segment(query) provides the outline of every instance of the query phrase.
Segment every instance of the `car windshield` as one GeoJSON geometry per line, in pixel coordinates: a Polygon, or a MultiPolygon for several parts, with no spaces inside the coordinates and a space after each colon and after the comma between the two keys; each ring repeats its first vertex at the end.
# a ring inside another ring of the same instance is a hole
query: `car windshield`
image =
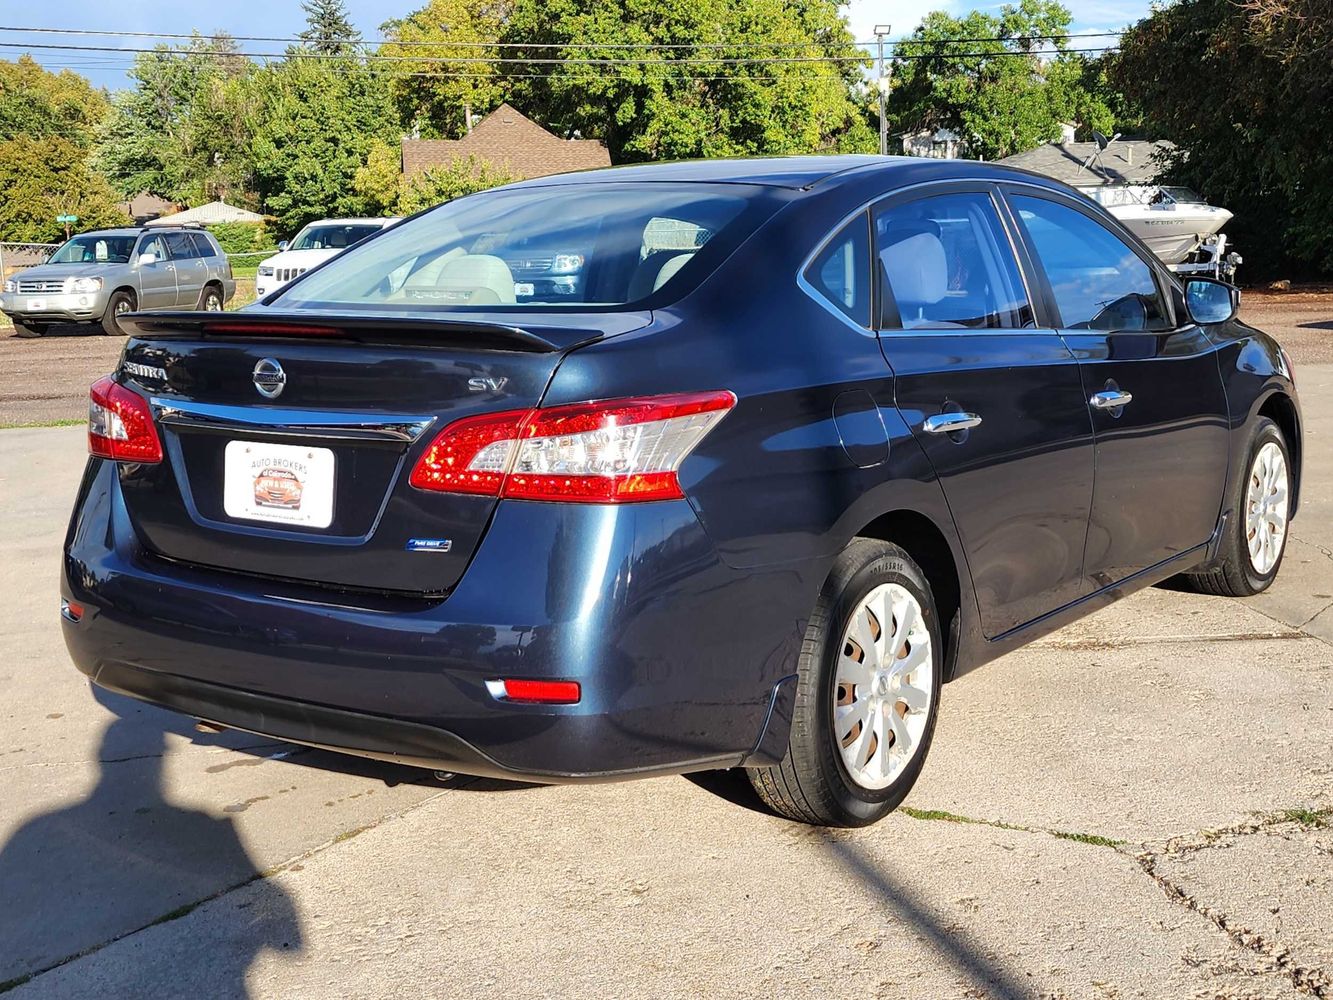
{"type": "Polygon", "coordinates": [[[280,307],[420,311],[507,307],[613,307],[649,298],[682,271],[702,277],[777,207],[778,199],[760,187],[732,184],[652,182],[557,185],[493,190],[455,200],[405,223],[293,283],[270,304],[280,307]]]}
{"type": "Polygon", "coordinates": [[[289,246],[288,250],[344,249],[379,231],[383,227],[367,224],[319,224],[308,226],[299,233],[289,246]]]}
{"type": "Polygon", "coordinates": [[[55,252],[48,262],[58,264],[81,263],[128,263],[136,238],[133,234],[123,235],[89,234],[72,238],[55,252]]]}

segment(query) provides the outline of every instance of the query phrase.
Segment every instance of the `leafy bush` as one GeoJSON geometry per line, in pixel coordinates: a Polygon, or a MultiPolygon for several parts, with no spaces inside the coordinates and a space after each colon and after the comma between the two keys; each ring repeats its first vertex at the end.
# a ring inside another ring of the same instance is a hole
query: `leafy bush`
{"type": "Polygon", "coordinates": [[[228,254],[241,254],[275,249],[275,242],[263,222],[228,222],[209,225],[208,229],[217,240],[223,251],[228,254]]]}
{"type": "Polygon", "coordinates": [[[473,193],[516,181],[520,178],[510,172],[507,167],[500,167],[474,156],[455,159],[445,166],[431,168],[413,177],[404,179],[398,203],[400,214],[407,215],[473,193]]]}

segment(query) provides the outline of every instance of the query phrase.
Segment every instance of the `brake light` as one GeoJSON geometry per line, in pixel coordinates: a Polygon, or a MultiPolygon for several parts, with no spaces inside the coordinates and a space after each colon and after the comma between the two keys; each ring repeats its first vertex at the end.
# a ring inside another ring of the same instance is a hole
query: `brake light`
{"type": "Polygon", "coordinates": [[[559,502],[620,503],[682,498],[677,472],[682,462],[737,400],[729,391],[596,401],[523,411],[507,411],[459,420],[442,430],[413,469],[410,484],[426,490],[559,502]]]}
{"type": "Polygon", "coordinates": [[[163,452],[147,400],[116,382],[109,376],[105,376],[90,387],[88,440],[90,453],[95,456],[120,461],[151,464],[162,461],[163,452]]]}

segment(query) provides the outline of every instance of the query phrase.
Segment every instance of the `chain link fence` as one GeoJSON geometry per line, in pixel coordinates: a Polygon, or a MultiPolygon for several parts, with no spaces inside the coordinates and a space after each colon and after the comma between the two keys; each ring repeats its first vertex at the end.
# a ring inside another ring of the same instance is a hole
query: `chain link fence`
{"type": "Polygon", "coordinates": [[[62,244],[52,243],[0,242],[0,281],[18,271],[44,263],[54,250],[62,244]]]}

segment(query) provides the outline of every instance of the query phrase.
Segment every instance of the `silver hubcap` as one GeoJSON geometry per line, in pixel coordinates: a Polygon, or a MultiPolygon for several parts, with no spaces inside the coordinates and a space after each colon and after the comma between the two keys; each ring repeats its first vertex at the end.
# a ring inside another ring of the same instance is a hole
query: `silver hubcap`
{"type": "Polygon", "coordinates": [[[931,638],[920,605],[907,589],[897,584],[882,584],[870,592],[853,612],[844,635],[836,671],[834,699],[834,729],[844,764],[854,783],[876,791],[890,786],[919,751],[930,709],[935,679],[931,638]]]}
{"type": "Polygon", "coordinates": [[[205,300],[205,311],[220,311],[221,307],[221,303],[219,297],[214,293],[209,293],[205,300]]]}
{"type": "Polygon", "coordinates": [[[122,299],[117,302],[115,312],[118,317],[131,311],[131,306],[128,300],[122,299]]]}
{"type": "Polygon", "coordinates": [[[1286,463],[1281,448],[1273,442],[1267,442],[1259,449],[1251,469],[1246,496],[1246,527],[1249,556],[1253,568],[1262,575],[1270,573],[1279,560],[1284,547],[1288,518],[1288,475],[1286,463]]]}

